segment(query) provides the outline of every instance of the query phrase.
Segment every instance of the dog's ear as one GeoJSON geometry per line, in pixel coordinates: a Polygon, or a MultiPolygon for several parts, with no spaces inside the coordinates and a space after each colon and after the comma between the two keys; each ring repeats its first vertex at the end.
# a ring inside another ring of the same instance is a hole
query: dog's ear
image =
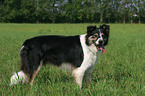
{"type": "Polygon", "coordinates": [[[104,24],[100,26],[100,28],[105,29],[106,29],[110,30],[110,26],[105,24],[104,24]]]}
{"type": "Polygon", "coordinates": [[[105,24],[104,24],[100,26],[101,30],[106,34],[109,34],[110,26],[105,24]]]}
{"type": "Polygon", "coordinates": [[[97,38],[94,36],[93,35],[97,33],[97,29],[98,30],[96,26],[93,26],[91,25],[87,27],[87,33],[86,37],[87,41],[86,39],[86,43],[89,47],[92,43],[93,45],[93,43],[97,38]]]}
{"type": "Polygon", "coordinates": [[[87,27],[87,34],[94,34],[92,33],[95,29],[96,31],[96,28],[98,27],[94,26],[91,25],[87,27]]]}

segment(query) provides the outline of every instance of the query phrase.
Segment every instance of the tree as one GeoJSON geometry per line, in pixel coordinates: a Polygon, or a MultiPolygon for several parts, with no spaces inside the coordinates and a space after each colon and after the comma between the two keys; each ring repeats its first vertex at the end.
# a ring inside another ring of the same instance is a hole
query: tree
{"type": "Polygon", "coordinates": [[[141,0],[137,0],[136,4],[138,9],[137,12],[138,21],[139,25],[141,22],[141,17],[144,16],[145,16],[145,5],[143,5],[145,2],[145,1],[141,0]]]}
{"type": "Polygon", "coordinates": [[[136,2],[134,0],[130,0],[129,3],[128,7],[129,11],[129,15],[131,20],[131,23],[133,23],[133,14],[134,16],[137,12],[136,2]]]}
{"type": "Polygon", "coordinates": [[[120,8],[121,17],[123,17],[123,23],[125,24],[126,21],[125,20],[126,10],[127,12],[126,8],[126,4],[125,0],[121,0],[123,1],[120,1],[120,6],[119,10],[120,8]]]}
{"type": "Polygon", "coordinates": [[[29,23],[40,23],[38,22],[47,23],[57,23],[55,22],[64,23],[79,23],[83,22],[90,23],[88,22],[94,23],[92,22],[112,23],[117,22],[122,23],[132,23],[134,22],[145,23],[145,0],[1,0],[0,3],[0,22],[29,23]]]}
{"type": "Polygon", "coordinates": [[[100,22],[103,22],[103,16],[105,5],[103,2],[103,0],[99,0],[99,7],[98,7],[100,15],[100,22]]]}

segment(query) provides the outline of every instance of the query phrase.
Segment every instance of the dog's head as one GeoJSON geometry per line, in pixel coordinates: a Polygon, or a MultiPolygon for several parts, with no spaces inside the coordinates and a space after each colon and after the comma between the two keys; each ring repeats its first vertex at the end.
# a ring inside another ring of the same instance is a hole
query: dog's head
{"type": "Polygon", "coordinates": [[[105,47],[108,43],[109,34],[110,26],[105,24],[104,24],[99,27],[101,28],[97,28],[96,26],[88,26],[87,28],[86,43],[89,47],[91,45],[94,44],[95,45],[98,51],[102,51],[103,55],[105,52],[105,47]]]}

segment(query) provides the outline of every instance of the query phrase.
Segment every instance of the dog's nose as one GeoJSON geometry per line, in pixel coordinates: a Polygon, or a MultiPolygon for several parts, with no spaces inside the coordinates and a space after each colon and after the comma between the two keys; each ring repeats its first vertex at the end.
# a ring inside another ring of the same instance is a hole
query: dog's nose
{"type": "Polygon", "coordinates": [[[102,44],[103,42],[103,40],[99,40],[99,44],[102,44]]]}

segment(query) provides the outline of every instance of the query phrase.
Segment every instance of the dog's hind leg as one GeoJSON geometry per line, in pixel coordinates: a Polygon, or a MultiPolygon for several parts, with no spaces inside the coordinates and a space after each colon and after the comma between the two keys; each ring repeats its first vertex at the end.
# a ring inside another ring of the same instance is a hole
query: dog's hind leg
{"type": "Polygon", "coordinates": [[[40,62],[40,64],[37,69],[37,70],[33,72],[30,83],[31,87],[33,86],[33,82],[40,69],[42,66],[42,62],[40,62]]]}
{"type": "Polygon", "coordinates": [[[33,82],[42,65],[42,63],[40,59],[39,54],[33,50],[29,48],[24,46],[22,50],[21,48],[20,54],[21,60],[21,68],[19,68],[23,71],[24,71],[28,78],[27,79],[27,83],[30,83],[31,87],[33,84],[33,82]]]}

